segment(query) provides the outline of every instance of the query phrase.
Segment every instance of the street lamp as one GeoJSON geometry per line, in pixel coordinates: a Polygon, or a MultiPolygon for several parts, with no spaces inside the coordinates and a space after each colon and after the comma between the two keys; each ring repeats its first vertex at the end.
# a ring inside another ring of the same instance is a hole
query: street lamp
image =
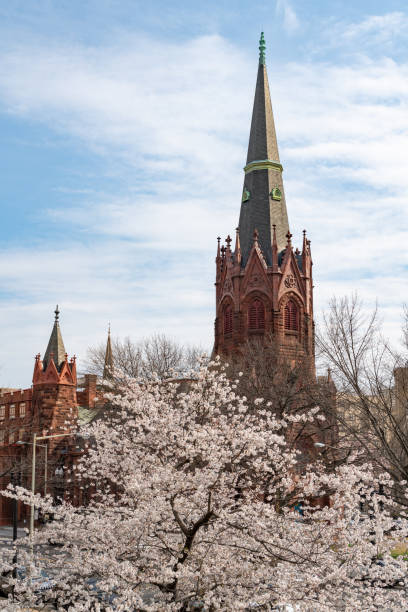
{"type": "Polygon", "coordinates": [[[33,447],[32,470],[32,499],[31,503],[30,524],[29,536],[30,540],[30,549],[32,555],[33,553],[33,544],[34,522],[34,505],[35,483],[35,474],[36,452],[36,446],[38,440],[47,440],[47,439],[63,437],[71,435],[75,435],[76,432],[69,432],[69,433],[46,435],[48,436],[38,436],[34,432],[32,445],[33,447]]]}
{"type": "MultiPolygon", "coordinates": [[[[37,444],[36,447],[41,447],[45,449],[44,454],[44,496],[46,495],[47,483],[47,474],[48,452],[48,448],[46,444],[37,444]]],[[[33,445],[33,443],[22,441],[17,441],[16,444],[21,445],[33,445]]]]}

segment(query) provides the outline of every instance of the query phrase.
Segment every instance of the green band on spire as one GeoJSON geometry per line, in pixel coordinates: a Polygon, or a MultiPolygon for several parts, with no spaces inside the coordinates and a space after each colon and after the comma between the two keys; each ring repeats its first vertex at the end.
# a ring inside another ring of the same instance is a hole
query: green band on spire
{"type": "Polygon", "coordinates": [[[260,51],[259,59],[259,63],[260,65],[264,65],[265,63],[265,50],[266,46],[265,43],[264,34],[262,31],[259,43],[259,53],[260,51]]]}

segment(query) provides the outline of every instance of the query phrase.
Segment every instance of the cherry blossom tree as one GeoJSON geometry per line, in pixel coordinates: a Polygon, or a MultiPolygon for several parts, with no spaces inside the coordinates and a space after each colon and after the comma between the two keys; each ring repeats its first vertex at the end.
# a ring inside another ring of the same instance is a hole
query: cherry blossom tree
{"type": "MultiPolygon", "coordinates": [[[[297,451],[288,447],[282,434],[300,419],[313,421],[319,415],[317,406],[305,414],[274,416],[262,398],[249,404],[245,397],[239,397],[223,371],[213,365],[201,367],[189,382],[126,384],[124,391],[111,399],[113,410],[82,430],[89,446],[70,475],[77,487],[87,488],[91,498],[87,507],[77,507],[66,500],[59,505],[36,495],[36,506],[53,513],[55,520],[36,533],[33,559],[28,551],[20,551],[20,564],[32,565],[27,580],[17,580],[14,597],[25,604],[52,601],[59,610],[219,610],[270,609],[278,604],[298,605],[298,610],[406,610],[406,561],[391,556],[396,541],[407,540],[406,518],[395,522],[391,514],[398,509],[379,493],[369,468],[351,463],[327,471],[322,463],[299,464],[297,451]],[[51,540],[63,543],[62,553],[53,559],[53,589],[38,595],[32,578],[44,554],[42,545],[51,540]],[[330,494],[330,506],[320,507],[317,501],[330,494]]],[[[30,494],[21,488],[9,493],[30,504],[30,494]]],[[[384,493],[389,484],[384,474],[384,493]]],[[[3,560],[4,569],[12,567],[3,560]]]]}

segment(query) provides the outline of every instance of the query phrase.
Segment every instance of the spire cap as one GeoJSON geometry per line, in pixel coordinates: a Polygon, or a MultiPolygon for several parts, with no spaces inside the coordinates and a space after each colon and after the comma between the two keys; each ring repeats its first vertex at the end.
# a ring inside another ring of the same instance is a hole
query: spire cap
{"type": "Polygon", "coordinates": [[[265,65],[265,50],[266,46],[264,36],[264,32],[261,32],[261,34],[259,42],[259,64],[261,65],[265,65]]]}

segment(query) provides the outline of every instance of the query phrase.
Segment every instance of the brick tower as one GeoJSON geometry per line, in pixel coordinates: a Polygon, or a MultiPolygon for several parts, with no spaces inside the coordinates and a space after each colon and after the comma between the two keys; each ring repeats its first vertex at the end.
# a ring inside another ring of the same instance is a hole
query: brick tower
{"type": "Polygon", "coordinates": [[[31,426],[33,433],[45,432],[60,433],[66,431],[70,431],[72,424],[76,422],[78,415],[77,393],[76,391],[77,381],[75,357],[68,361],[68,356],[65,350],[59,323],[59,310],[57,305],[55,312],[55,320],[46,352],[41,362],[39,353],[36,357],[33,376],[32,411],[32,419],[31,426]]]}
{"type": "Polygon", "coordinates": [[[216,259],[216,310],[214,354],[238,359],[245,351],[245,343],[254,338],[275,344],[280,352],[292,362],[301,361],[313,376],[315,372],[314,355],[313,290],[310,242],[303,231],[302,251],[293,249],[285,199],[282,175],[283,168],[280,162],[265,61],[265,40],[261,33],[259,63],[243,189],[239,223],[236,233],[234,250],[231,246],[232,239],[228,236],[225,245],[221,246],[219,237],[216,259]]]}

